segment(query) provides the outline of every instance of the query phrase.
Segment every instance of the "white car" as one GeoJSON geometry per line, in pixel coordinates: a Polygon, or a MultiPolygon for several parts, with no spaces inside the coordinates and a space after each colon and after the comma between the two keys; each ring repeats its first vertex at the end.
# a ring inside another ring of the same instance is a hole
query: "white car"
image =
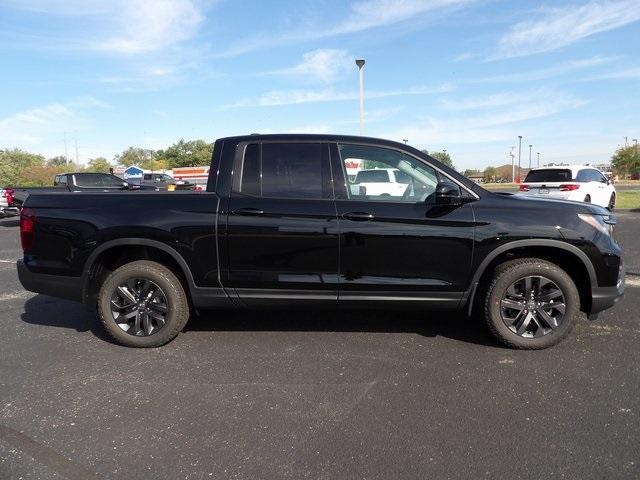
{"type": "Polygon", "coordinates": [[[9,204],[12,198],[12,189],[0,189],[0,218],[17,215],[19,214],[19,210],[17,207],[11,206],[9,204]]]}
{"type": "Polygon", "coordinates": [[[616,202],[616,191],[611,181],[598,169],[588,166],[552,166],[532,169],[528,174],[519,188],[519,193],[523,195],[578,201],[596,204],[613,210],[616,202]]]}
{"type": "Polygon", "coordinates": [[[351,190],[354,195],[379,196],[388,197],[403,197],[411,180],[407,174],[395,168],[376,168],[374,169],[366,169],[358,171],[351,187],[351,190]]]}

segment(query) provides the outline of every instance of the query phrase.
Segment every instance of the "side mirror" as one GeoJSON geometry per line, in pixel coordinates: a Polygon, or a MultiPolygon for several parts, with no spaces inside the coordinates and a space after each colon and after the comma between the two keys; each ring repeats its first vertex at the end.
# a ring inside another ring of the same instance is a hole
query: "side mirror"
{"type": "Polygon", "coordinates": [[[459,186],[451,182],[444,181],[437,184],[435,192],[435,201],[436,205],[458,205],[462,204],[462,196],[461,191],[459,186]]]}

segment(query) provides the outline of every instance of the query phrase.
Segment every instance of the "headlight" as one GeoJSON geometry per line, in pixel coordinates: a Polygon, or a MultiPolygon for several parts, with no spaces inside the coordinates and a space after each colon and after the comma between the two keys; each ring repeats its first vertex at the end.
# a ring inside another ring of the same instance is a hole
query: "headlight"
{"type": "Polygon", "coordinates": [[[602,233],[609,236],[612,235],[614,226],[616,223],[615,217],[612,215],[584,214],[578,214],[578,217],[583,221],[602,233]]]}

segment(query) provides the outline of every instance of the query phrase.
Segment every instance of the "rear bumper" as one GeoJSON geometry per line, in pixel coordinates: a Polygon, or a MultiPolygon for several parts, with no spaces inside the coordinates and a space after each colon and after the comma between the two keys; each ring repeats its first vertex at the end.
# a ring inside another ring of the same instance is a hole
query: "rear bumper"
{"type": "Polygon", "coordinates": [[[10,206],[0,206],[0,218],[2,217],[15,216],[19,215],[20,212],[18,207],[10,206]]]}
{"type": "Polygon", "coordinates": [[[26,290],[33,292],[75,301],[82,302],[82,281],[80,277],[73,277],[43,274],[31,272],[22,260],[17,260],[17,271],[20,282],[26,290]]]}

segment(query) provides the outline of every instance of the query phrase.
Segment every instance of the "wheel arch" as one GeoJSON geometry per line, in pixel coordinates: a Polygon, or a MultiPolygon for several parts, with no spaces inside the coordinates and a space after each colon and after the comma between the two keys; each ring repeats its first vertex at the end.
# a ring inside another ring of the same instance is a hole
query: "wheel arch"
{"type": "Polygon", "coordinates": [[[473,277],[470,288],[471,292],[468,303],[468,312],[471,316],[477,291],[483,280],[490,275],[499,264],[512,259],[529,257],[538,258],[549,261],[558,265],[570,274],[576,285],[580,294],[581,304],[581,310],[589,312],[591,307],[591,294],[592,288],[598,285],[595,269],[588,256],[576,246],[561,241],[548,239],[519,240],[507,243],[491,251],[479,265],[473,277]]]}
{"type": "Polygon", "coordinates": [[[192,301],[192,296],[195,285],[191,271],[183,257],[174,249],[162,242],[141,238],[124,238],[107,241],[94,250],[84,264],[82,279],[83,290],[82,299],[84,304],[90,304],[96,296],[100,286],[110,271],[130,261],[139,260],[152,260],[171,268],[182,282],[189,300],[192,301]]]}

